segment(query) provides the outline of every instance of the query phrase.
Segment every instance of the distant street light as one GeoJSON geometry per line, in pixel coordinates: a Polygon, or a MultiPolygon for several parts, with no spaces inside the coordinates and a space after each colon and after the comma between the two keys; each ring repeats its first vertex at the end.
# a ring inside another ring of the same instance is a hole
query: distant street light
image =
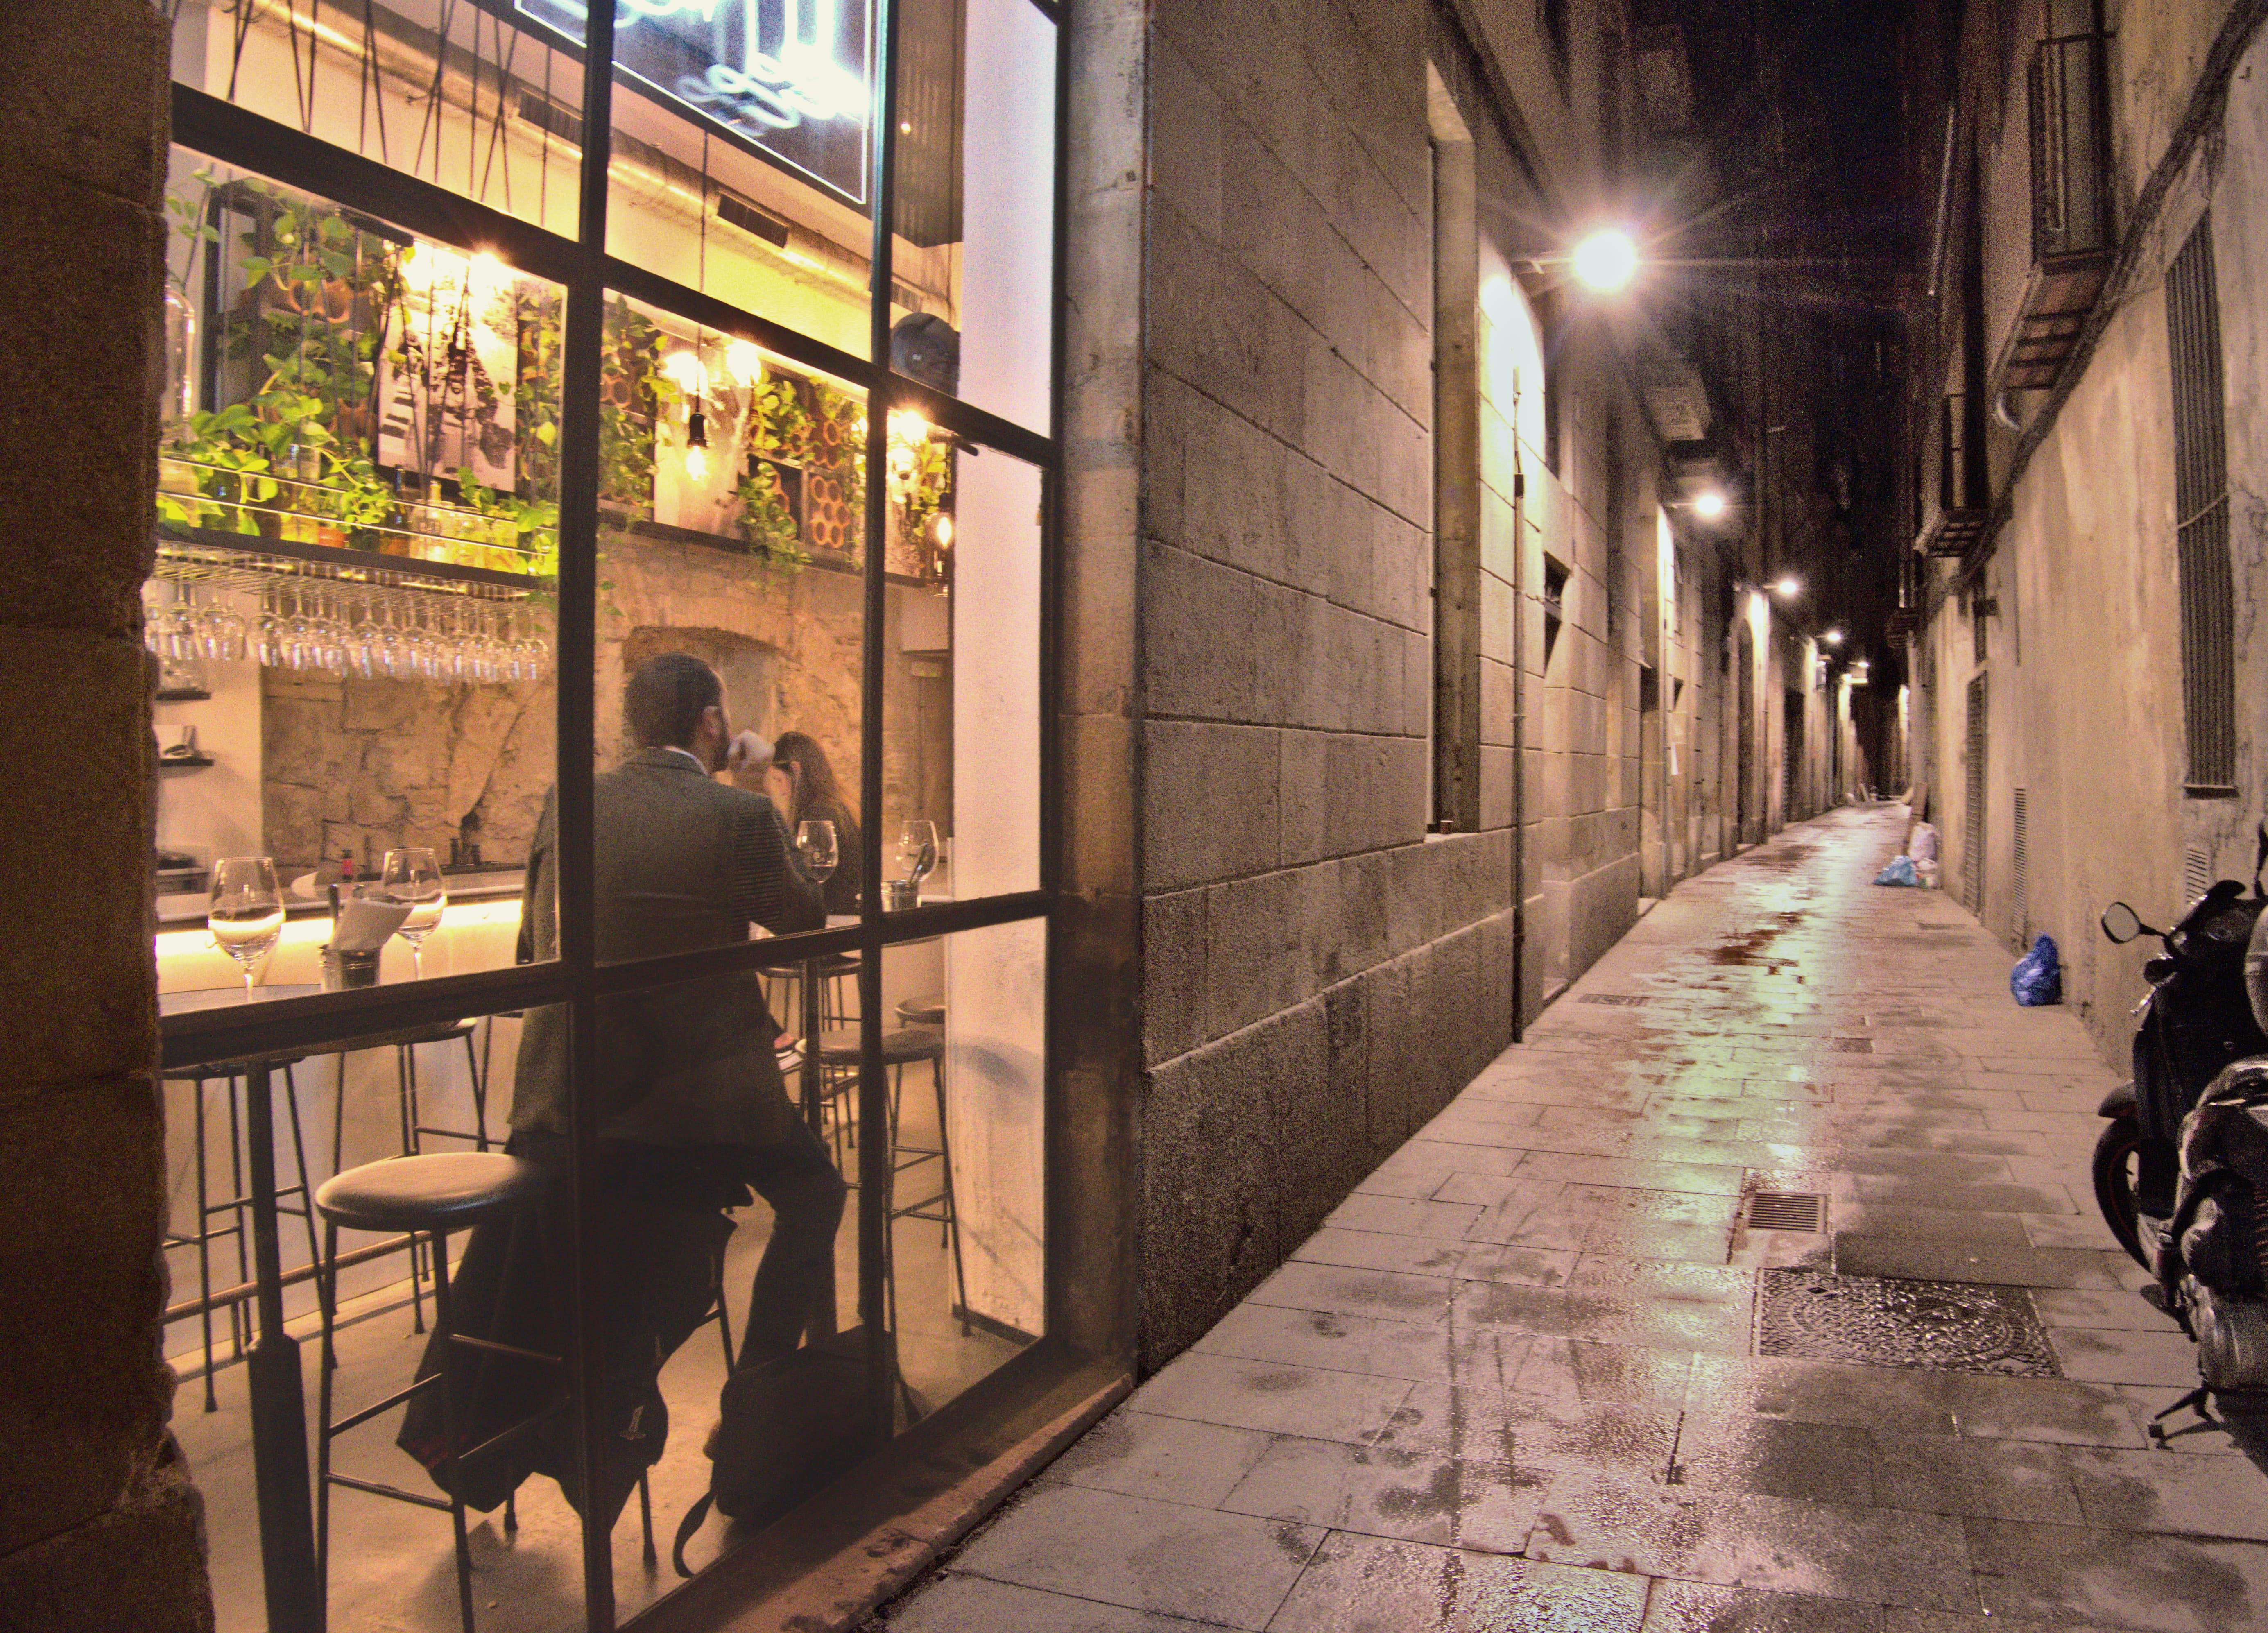
{"type": "Polygon", "coordinates": [[[1703,491],[1693,499],[1692,507],[1696,514],[1705,520],[1715,520],[1724,516],[1727,508],[1727,500],[1719,489],[1711,489],[1703,491]]]}
{"type": "Polygon", "coordinates": [[[1774,592],[1785,600],[1792,600],[1801,593],[1802,586],[1800,579],[1791,575],[1782,577],[1773,586],[1774,592]]]}
{"type": "Polygon", "coordinates": [[[1577,245],[1572,256],[1574,276],[1587,288],[1600,294],[1615,294],[1628,286],[1638,270],[1638,249],[1628,232],[1609,228],[1593,232],[1577,245]]]}
{"type": "Polygon", "coordinates": [[[1823,633],[1822,638],[1826,644],[1832,646],[1839,645],[1843,639],[1843,635],[1839,629],[1830,629],[1823,633]]]}

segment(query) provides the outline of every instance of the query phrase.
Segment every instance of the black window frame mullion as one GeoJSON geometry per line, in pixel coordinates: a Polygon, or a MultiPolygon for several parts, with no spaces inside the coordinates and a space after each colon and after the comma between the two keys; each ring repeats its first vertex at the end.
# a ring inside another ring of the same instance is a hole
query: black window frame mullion
{"type": "MultiPolygon", "coordinates": [[[[1041,665],[1040,886],[1049,903],[1044,931],[1042,1024],[1042,1300],[1045,1336],[1058,1341],[1066,1331],[1067,1288],[1058,1244],[1072,1239],[1073,1225],[1057,1217],[1069,1202],[1068,1188],[1056,1184],[1069,1151],[1068,1097],[1064,1089],[1064,1006],[1071,1000],[1064,960],[1057,953],[1064,939],[1062,907],[1068,869],[1064,802],[1057,796],[1065,773],[1063,647],[1065,570],[1063,550],[1064,490],[1060,457],[1051,457],[1042,470],[1040,661],[1041,665]]],[[[1069,168],[1065,148],[1070,114],[1070,28],[1059,8],[1046,0],[1032,1],[1055,24],[1055,166],[1049,197],[1054,214],[1052,238],[1049,441],[1051,454],[1059,456],[1066,436],[1065,363],[1068,354],[1068,304],[1064,297],[1069,256],[1069,168]]]]}
{"type": "Polygon", "coordinates": [[[893,1304],[888,1239],[895,1157],[886,1075],[880,1063],[881,958],[887,940],[882,910],[881,821],[884,771],[887,533],[889,524],[887,438],[895,382],[889,369],[895,241],[897,82],[901,11],[895,0],[876,0],[883,7],[875,99],[869,291],[871,379],[866,413],[860,761],[863,875],[867,883],[860,903],[858,1127],[858,1298],[865,1337],[869,1434],[876,1447],[887,1444],[892,1434],[897,1335],[885,1313],[893,1304]]]}
{"type": "Polygon", "coordinates": [[[571,983],[567,1101],[569,1216],[574,1223],[568,1295],[569,1368],[583,1502],[579,1517],[586,1633],[612,1633],[615,1625],[611,1529],[597,1491],[608,1460],[597,1330],[608,1313],[596,1294],[603,1222],[590,1203],[599,1166],[599,1132],[586,1089],[596,1081],[598,1008],[591,978],[595,969],[594,765],[586,752],[596,738],[595,695],[600,414],[604,341],[604,263],[611,184],[614,6],[601,4],[587,16],[575,259],[565,297],[561,410],[557,653],[559,733],[554,771],[559,948],[571,983]]]}
{"type": "Polygon", "coordinates": [[[173,143],[250,171],[469,253],[490,251],[517,270],[566,287],[583,265],[584,252],[578,244],[543,227],[177,81],[169,86],[173,143]]]}

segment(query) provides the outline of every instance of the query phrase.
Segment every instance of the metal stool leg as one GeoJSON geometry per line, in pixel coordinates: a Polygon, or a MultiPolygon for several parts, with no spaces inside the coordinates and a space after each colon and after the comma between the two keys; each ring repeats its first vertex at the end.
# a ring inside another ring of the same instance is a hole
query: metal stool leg
{"type": "Polygon", "coordinates": [[[931,1062],[940,1149],[942,1233],[950,1244],[963,1335],[970,1335],[971,1328],[957,1207],[954,1195],[942,1053],[931,1062]]]}
{"type": "MultiPolygon", "coordinates": [[[[238,1092],[239,1078],[233,1075],[226,1080],[231,1165],[231,1201],[224,1205],[229,1210],[238,1262],[237,1283],[240,1286],[252,1279],[249,1244],[244,1226],[244,1202],[247,1188],[245,1174],[246,1147],[238,1092]]],[[[229,1319],[233,1361],[242,1361],[250,1341],[246,1306],[239,1303],[230,1306],[229,1319]]]]}
{"type": "MultiPolygon", "coordinates": [[[[409,1046],[397,1044],[397,1104],[402,1156],[416,1155],[414,1057],[409,1046]]],[[[423,1333],[426,1330],[421,1283],[421,1239],[416,1232],[409,1232],[409,1277],[413,1300],[413,1332],[423,1333]]]]}
{"type": "Polygon", "coordinates": [[[658,1556],[653,1532],[649,1477],[648,1471],[642,1471],[639,1477],[638,1488],[644,1536],[644,1563],[650,1570],[658,1565],[658,1556]]]}
{"type": "Polygon", "coordinates": [[[400,1045],[399,1048],[406,1069],[407,1093],[407,1127],[409,1145],[404,1154],[422,1154],[422,1107],[416,1045],[400,1045]]]}
{"type": "Polygon", "coordinates": [[[284,1067],[287,1107],[289,1111],[300,1203],[300,1211],[306,1229],[310,1264],[319,1266],[320,1262],[313,1205],[313,1187],[307,1168],[303,1130],[292,1063],[286,1062],[284,1067]]]}
{"type": "Polygon", "coordinates": [[[317,1420],[316,1516],[316,1580],[328,1605],[328,1549],[334,1385],[336,1366],[335,1347],[337,1226],[326,1222],[324,1236],[325,1247],[318,1274],[320,1342],[319,1363],[319,1406],[317,1420]]]}
{"type": "Polygon", "coordinates": [[[208,1413],[217,1411],[214,1377],[215,1357],[211,1306],[210,1242],[207,1159],[208,1130],[205,1101],[205,1078],[200,1077],[193,1080],[195,1137],[195,1179],[197,1207],[195,1239],[199,1262],[202,1334],[204,1355],[204,1410],[208,1413]]]}
{"type": "Polygon", "coordinates": [[[453,1526],[460,1612],[464,1633],[475,1633],[471,1580],[471,1565],[465,1506],[460,1492],[462,1485],[458,1460],[459,1438],[456,1412],[454,1326],[451,1309],[446,1262],[446,1232],[437,1231],[429,1233],[434,1283],[435,1330],[441,1335],[439,1375],[446,1467],[452,1495],[449,1505],[453,1526]]]}
{"type": "MultiPolygon", "coordinates": [[[[476,1056],[471,1032],[468,1030],[464,1037],[475,1114],[475,1149],[485,1152],[490,1147],[486,1127],[486,1089],[484,1060],[476,1056]]],[[[494,1019],[487,1017],[487,1024],[492,1027],[494,1019]]]]}
{"type": "Polygon", "coordinates": [[[344,1084],[346,1054],[342,1051],[335,1055],[334,1127],[331,1172],[335,1174],[342,1172],[342,1142],[345,1104],[344,1084]]]}

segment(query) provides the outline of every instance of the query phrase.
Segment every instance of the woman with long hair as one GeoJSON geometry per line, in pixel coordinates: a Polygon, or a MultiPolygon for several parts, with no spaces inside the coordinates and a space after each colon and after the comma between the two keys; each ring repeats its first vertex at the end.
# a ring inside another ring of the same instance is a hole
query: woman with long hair
{"type": "Polygon", "coordinates": [[[775,742],[773,763],[767,776],[767,789],[781,811],[791,837],[804,820],[826,820],[834,823],[837,842],[837,867],[821,886],[826,909],[829,915],[856,915],[863,883],[863,848],[861,834],[852,806],[820,744],[808,734],[792,730],[781,733],[775,742]]]}

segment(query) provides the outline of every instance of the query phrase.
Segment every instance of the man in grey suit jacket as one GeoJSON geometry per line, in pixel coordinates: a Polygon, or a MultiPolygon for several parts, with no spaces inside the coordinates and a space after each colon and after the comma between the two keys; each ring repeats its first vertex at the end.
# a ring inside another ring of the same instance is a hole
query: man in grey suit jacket
{"type": "MultiPolygon", "coordinates": [[[[585,1100],[611,1159],[652,1173],[683,1166],[760,1193],[775,1212],[771,1236],[754,1282],[741,1356],[744,1364],[792,1351],[821,1292],[832,1284],[834,1241],[846,1189],[826,1150],[790,1100],[773,1048],[780,1029],[766,1006],[760,974],[747,969],[600,1000],[596,1077],[585,1100]]],[[[597,957],[610,962],[746,941],[752,922],[779,934],[824,924],[820,888],[802,866],[761,783],[770,753],[755,733],[733,734],[719,677],[697,658],[668,652],[643,665],[626,687],[626,717],[638,753],[593,783],[597,957]],[[714,772],[730,769],[735,784],[716,782],[714,772]]],[[[521,1041],[511,1122],[517,1136],[565,1136],[566,1015],[558,1008],[530,1013],[521,1041]]],[[[556,955],[556,854],[553,810],[548,803],[534,838],[524,889],[520,937],[522,960],[556,955]]]]}

